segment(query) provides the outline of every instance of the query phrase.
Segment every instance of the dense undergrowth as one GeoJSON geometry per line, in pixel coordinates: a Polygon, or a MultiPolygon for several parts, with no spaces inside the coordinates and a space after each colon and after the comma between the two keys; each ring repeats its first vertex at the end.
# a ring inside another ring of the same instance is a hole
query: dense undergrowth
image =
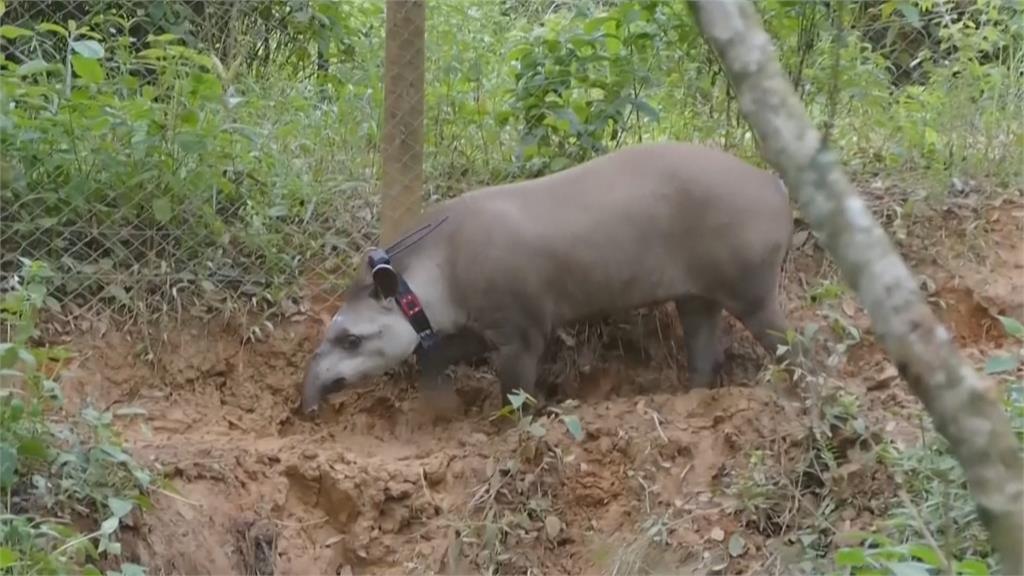
{"type": "MultiPolygon", "coordinates": [[[[932,427],[926,415],[921,421],[921,443],[902,449],[886,438],[869,447],[870,457],[892,475],[896,492],[887,504],[888,516],[878,533],[847,534],[830,561],[840,573],[861,575],[874,574],[917,574],[950,573],[970,575],[1000,573],[999,565],[991,555],[986,533],[979,520],[961,468],[949,451],[949,445],[932,427]]],[[[1005,392],[1003,403],[1024,453],[1024,381],[1014,376],[1024,347],[1024,326],[1014,319],[1002,318],[1005,329],[1017,342],[1015,355],[989,357],[984,372],[996,380],[1005,392]]],[[[847,422],[856,422],[856,410],[851,410],[847,422]]],[[[847,429],[846,434],[857,433],[847,429]]]]}
{"type": "MultiPolygon", "coordinates": [[[[750,449],[746,467],[728,490],[737,502],[735,513],[748,528],[771,537],[779,534],[782,526],[787,526],[804,551],[804,559],[788,568],[797,572],[854,575],[952,574],[977,575],[1001,573],[969,493],[962,469],[950,452],[948,444],[934,429],[927,415],[921,415],[919,444],[904,448],[867,424],[857,397],[839,387],[825,387],[833,391],[824,395],[815,410],[820,413],[821,423],[813,427],[800,452],[796,467],[779,466],[780,455],[763,446],[750,449]],[[840,530],[836,527],[846,515],[866,510],[884,519],[873,532],[840,530]],[[817,502],[817,508],[808,509],[807,502],[817,502]]],[[[1003,403],[1024,452],[1024,380],[1013,377],[1021,356],[991,358],[984,370],[1006,390],[1003,403]]],[[[1007,318],[1007,330],[1024,344],[1024,325],[1007,318]]]]}
{"type": "MultiPolygon", "coordinates": [[[[251,3],[239,13],[190,15],[190,3],[101,2],[79,15],[27,3],[5,18],[0,82],[0,143],[3,147],[2,218],[3,272],[16,273],[18,256],[46,261],[55,272],[54,293],[69,313],[94,304],[146,319],[167,311],[206,314],[241,307],[266,309],[288,301],[313,273],[336,282],[374,233],[376,213],[377,150],[382,91],[383,3],[367,0],[338,3],[318,1],[306,3],[251,3]]],[[[627,143],[668,138],[713,141],[758,162],[755,144],[713,56],[704,44],[684,4],[645,0],[562,3],[440,2],[431,5],[428,17],[426,129],[427,194],[437,199],[481,185],[550,172],[627,143]]],[[[951,178],[1019,182],[1023,172],[1024,39],[1020,11],[1008,3],[880,2],[856,5],[775,1],[758,4],[810,113],[856,173],[892,172],[929,181],[941,194],[951,178]]]]}
{"type": "Polygon", "coordinates": [[[133,522],[138,510],[149,508],[148,491],[155,481],[151,473],[126,454],[112,419],[133,416],[133,411],[101,412],[89,406],[76,415],[63,413],[60,376],[71,353],[67,350],[37,343],[37,316],[48,297],[47,286],[53,275],[42,263],[25,261],[20,274],[21,286],[4,294],[0,303],[0,326],[4,331],[0,352],[0,541],[0,574],[101,574],[100,567],[107,567],[106,574],[143,574],[142,567],[118,560],[122,549],[117,537],[121,524],[133,522]]]}
{"type": "MultiPolygon", "coordinates": [[[[873,425],[858,396],[827,376],[807,375],[809,385],[819,390],[810,406],[812,423],[804,440],[794,445],[750,446],[745,467],[728,484],[726,492],[735,498],[734,514],[746,528],[766,536],[786,534],[800,543],[803,559],[786,568],[794,573],[859,575],[948,574],[980,575],[1000,572],[968,489],[963,471],[925,412],[919,416],[918,440],[906,447],[873,425]],[[863,512],[885,520],[876,524],[876,530],[869,532],[838,528],[844,522],[863,512]]],[[[1002,329],[1011,341],[1007,352],[991,354],[979,368],[1004,391],[1003,404],[1024,454],[1024,382],[1017,373],[1024,356],[1024,325],[1014,318],[998,316],[1002,329]]],[[[825,346],[831,353],[842,353],[850,338],[827,343],[816,336],[813,322],[801,337],[811,347],[825,346]]],[[[847,334],[853,328],[844,326],[836,332],[847,334]]]]}

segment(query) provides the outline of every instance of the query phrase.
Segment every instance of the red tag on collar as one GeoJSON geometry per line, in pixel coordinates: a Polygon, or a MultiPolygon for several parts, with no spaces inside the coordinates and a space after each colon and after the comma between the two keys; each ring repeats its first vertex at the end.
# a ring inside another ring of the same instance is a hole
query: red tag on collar
{"type": "Polygon", "coordinates": [[[417,313],[422,309],[419,301],[415,294],[411,291],[403,294],[399,297],[399,303],[405,315],[409,317],[417,313]]]}

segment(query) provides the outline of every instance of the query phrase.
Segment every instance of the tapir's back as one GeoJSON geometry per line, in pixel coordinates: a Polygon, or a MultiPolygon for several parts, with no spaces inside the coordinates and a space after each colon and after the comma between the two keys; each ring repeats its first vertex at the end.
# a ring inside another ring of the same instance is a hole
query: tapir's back
{"type": "Polygon", "coordinates": [[[471,278],[465,298],[502,289],[501,283],[518,282],[522,290],[543,292],[561,308],[552,312],[560,321],[622,305],[632,306],[680,296],[682,292],[707,292],[722,283],[739,279],[762,262],[777,264],[790,238],[792,221],[787,195],[778,178],[722,151],[684,143],[659,143],[629,147],[546,177],[478,190],[465,194],[442,209],[455,219],[448,248],[453,272],[471,278]]]}
{"type": "Polygon", "coordinates": [[[632,146],[545,177],[486,188],[463,194],[456,202],[465,204],[465,210],[477,217],[490,213],[520,220],[514,223],[517,228],[536,228],[536,232],[550,231],[559,239],[571,230],[586,234],[602,229],[606,234],[629,230],[628,220],[635,217],[650,225],[662,222],[678,230],[683,224],[698,225],[710,214],[733,215],[744,222],[746,212],[755,211],[765,216],[789,217],[788,197],[776,177],[723,151],[692,144],[668,142],[632,146]],[[627,222],[626,226],[611,224],[627,222]]]}

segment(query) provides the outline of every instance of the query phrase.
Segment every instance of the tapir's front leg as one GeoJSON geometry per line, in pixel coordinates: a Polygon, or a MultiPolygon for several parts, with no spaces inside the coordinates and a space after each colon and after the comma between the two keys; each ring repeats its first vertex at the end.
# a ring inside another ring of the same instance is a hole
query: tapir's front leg
{"type": "Polygon", "coordinates": [[[719,347],[719,336],[722,312],[722,308],[716,301],[698,296],[691,296],[676,300],[675,305],[682,324],[687,362],[689,385],[691,389],[709,388],[714,383],[721,367],[723,355],[719,347]]]}
{"type": "Polygon", "coordinates": [[[545,340],[543,334],[530,332],[517,338],[510,338],[503,341],[499,340],[497,357],[495,363],[495,367],[500,384],[502,397],[501,406],[510,404],[509,395],[519,388],[540,402],[543,399],[538,397],[536,391],[536,381],[538,373],[539,363],[545,344],[545,340]]]}
{"type": "Polygon", "coordinates": [[[419,385],[421,396],[433,406],[443,411],[453,411],[458,408],[458,399],[455,393],[454,380],[448,371],[450,367],[457,364],[470,361],[486,353],[488,348],[486,341],[478,335],[468,332],[460,332],[455,334],[444,336],[429,349],[420,356],[421,370],[419,385]]]}

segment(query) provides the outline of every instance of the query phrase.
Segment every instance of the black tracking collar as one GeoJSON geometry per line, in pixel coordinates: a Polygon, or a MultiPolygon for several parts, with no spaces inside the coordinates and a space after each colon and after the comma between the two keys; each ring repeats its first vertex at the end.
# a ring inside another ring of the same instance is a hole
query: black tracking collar
{"type": "Polygon", "coordinates": [[[426,352],[438,339],[438,335],[433,329],[429,320],[418,298],[405,279],[392,266],[388,252],[381,249],[371,249],[368,256],[368,264],[374,284],[383,297],[395,299],[404,315],[419,337],[419,345],[416,352],[426,352]]]}
{"type": "Polygon", "coordinates": [[[444,216],[440,221],[422,226],[401,238],[386,249],[373,248],[369,251],[368,262],[373,282],[383,298],[394,298],[405,316],[417,334],[420,342],[416,353],[424,352],[434,345],[439,337],[433,329],[419,299],[403,277],[393,267],[391,261],[392,257],[422,240],[447,220],[449,216],[444,216]]]}

